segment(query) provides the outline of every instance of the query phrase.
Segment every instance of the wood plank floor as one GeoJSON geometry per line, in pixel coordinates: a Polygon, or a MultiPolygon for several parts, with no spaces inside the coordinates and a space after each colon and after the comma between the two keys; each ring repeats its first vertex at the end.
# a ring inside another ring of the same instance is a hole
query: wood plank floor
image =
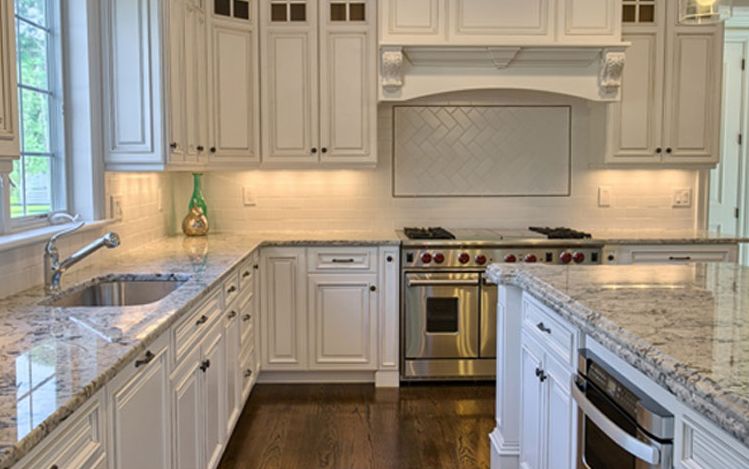
{"type": "Polygon", "coordinates": [[[489,448],[488,435],[494,425],[494,385],[407,385],[399,389],[375,389],[373,385],[257,385],[239,421],[219,467],[224,469],[489,469],[489,448]]]}

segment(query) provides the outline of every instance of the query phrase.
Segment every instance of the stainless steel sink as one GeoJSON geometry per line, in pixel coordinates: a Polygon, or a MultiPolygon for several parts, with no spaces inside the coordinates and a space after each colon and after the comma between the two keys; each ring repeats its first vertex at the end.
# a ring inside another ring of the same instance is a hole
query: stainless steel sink
{"type": "Polygon", "coordinates": [[[79,290],[74,290],[46,303],[47,305],[57,307],[96,307],[119,306],[133,306],[144,305],[156,302],[164,298],[181,286],[186,280],[176,279],[142,280],[127,280],[123,279],[106,281],[102,281],[79,290]]]}

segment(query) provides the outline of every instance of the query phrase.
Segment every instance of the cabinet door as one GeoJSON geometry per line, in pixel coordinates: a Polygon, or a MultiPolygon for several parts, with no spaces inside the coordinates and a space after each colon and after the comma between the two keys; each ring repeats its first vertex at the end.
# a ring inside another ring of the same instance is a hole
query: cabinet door
{"type": "Polygon", "coordinates": [[[184,118],[185,132],[185,161],[193,164],[197,162],[205,150],[208,143],[208,114],[207,95],[208,91],[207,74],[207,36],[206,15],[199,2],[195,3],[188,2],[186,7],[185,24],[185,45],[184,60],[185,74],[184,78],[185,86],[185,114],[184,118]]]}
{"type": "Polygon", "coordinates": [[[306,257],[304,248],[273,249],[263,249],[261,277],[261,344],[263,348],[263,369],[272,370],[303,370],[307,368],[306,268],[306,257]]]}
{"type": "Polygon", "coordinates": [[[525,469],[538,469],[542,468],[543,448],[543,401],[542,384],[537,373],[543,370],[543,352],[540,347],[531,337],[523,331],[521,341],[521,417],[520,440],[520,468],[525,469]]]}
{"type": "Polygon", "coordinates": [[[354,0],[343,2],[336,0],[323,0],[321,16],[320,73],[320,142],[321,162],[376,162],[377,113],[375,1],[354,0]]]}
{"type": "Polygon", "coordinates": [[[675,26],[675,31],[668,36],[666,72],[665,127],[664,144],[666,148],[665,161],[676,162],[715,163],[719,161],[720,120],[720,107],[722,84],[722,56],[723,40],[722,27],[675,26]]]}
{"type": "Polygon", "coordinates": [[[200,347],[195,347],[181,362],[180,367],[175,373],[172,379],[172,392],[173,410],[172,417],[174,436],[173,440],[174,468],[203,468],[202,414],[203,401],[201,395],[202,372],[200,368],[201,361],[200,347]]]}
{"type": "Polygon", "coordinates": [[[603,42],[618,42],[621,34],[621,6],[620,1],[614,0],[559,0],[561,11],[558,16],[560,23],[560,41],[571,42],[591,40],[597,40],[603,42]]]}
{"type": "Polygon", "coordinates": [[[512,41],[513,36],[518,37],[519,41],[526,43],[530,40],[527,36],[534,36],[540,41],[546,41],[552,39],[554,31],[551,25],[550,0],[453,0],[449,2],[451,9],[449,17],[450,29],[450,42],[455,43],[484,45],[498,43],[506,44],[512,41]]]}
{"type": "Polygon", "coordinates": [[[16,157],[20,154],[18,128],[18,114],[16,80],[16,58],[14,8],[14,1],[5,1],[0,6],[0,156],[16,157]]]}
{"type": "Polygon", "coordinates": [[[223,325],[219,323],[214,330],[206,338],[203,345],[203,356],[201,365],[203,373],[203,411],[205,426],[204,438],[206,450],[206,466],[210,469],[215,468],[218,464],[222,454],[226,436],[226,426],[227,416],[225,399],[226,395],[226,352],[225,337],[223,333],[223,325]]]}
{"type": "Polygon", "coordinates": [[[239,416],[241,411],[240,397],[241,389],[241,365],[239,361],[240,349],[240,326],[239,311],[231,309],[227,312],[224,329],[225,357],[225,370],[226,384],[225,393],[226,413],[227,417],[226,422],[226,435],[230,435],[239,416]]]}
{"type": "Polygon", "coordinates": [[[573,435],[576,435],[576,407],[570,393],[570,385],[572,378],[572,374],[567,367],[554,358],[552,354],[547,353],[545,357],[545,372],[548,378],[543,384],[546,404],[545,431],[545,456],[544,467],[551,469],[571,469],[576,468],[574,447],[576,443],[573,435]]]}
{"type": "Polygon", "coordinates": [[[379,368],[398,371],[399,363],[399,350],[400,286],[399,250],[396,246],[394,247],[380,248],[379,263],[379,283],[378,287],[379,295],[379,337],[378,350],[380,359],[379,368]]]}
{"type": "Polygon", "coordinates": [[[156,345],[117,376],[111,385],[110,397],[111,459],[111,467],[123,469],[138,468],[148,468],[159,469],[169,467],[171,463],[168,354],[166,345],[156,345]]]}
{"type": "Polygon", "coordinates": [[[381,0],[379,4],[380,12],[381,40],[382,44],[434,44],[446,41],[445,21],[445,0],[381,0]]]}
{"type": "Polygon", "coordinates": [[[187,73],[186,53],[190,53],[192,61],[192,49],[186,49],[186,26],[188,18],[186,0],[169,0],[168,46],[169,60],[169,138],[170,162],[178,164],[185,161],[187,148],[186,135],[186,116],[187,108],[186,104],[187,86],[192,82],[193,76],[187,73]]]}
{"type": "Polygon", "coordinates": [[[607,162],[633,163],[658,163],[664,149],[662,141],[663,113],[663,86],[664,34],[661,29],[655,27],[623,35],[623,40],[632,43],[627,50],[627,63],[624,70],[621,101],[609,105],[609,147],[606,158],[607,162]]]}
{"type": "Polygon", "coordinates": [[[263,97],[262,106],[262,140],[264,163],[294,163],[317,162],[319,158],[318,91],[317,0],[297,1],[273,0],[261,2],[262,39],[261,61],[263,97]]]}
{"type": "Polygon", "coordinates": [[[376,369],[376,350],[377,328],[376,320],[377,302],[377,276],[373,274],[360,275],[342,274],[310,274],[308,282],[309,305],[312,324],[310,341],[314,359],[309,367],[313,369],[376,369]]]}
{"type": "Polygon", "coordinates": [[[210,164],[215,165],[228,164],[255,163],[260,161],[259,144],[259,92],[257,27],[241,23],[213,20],[212,29],[212,103],[213,125],[210,164]]]}

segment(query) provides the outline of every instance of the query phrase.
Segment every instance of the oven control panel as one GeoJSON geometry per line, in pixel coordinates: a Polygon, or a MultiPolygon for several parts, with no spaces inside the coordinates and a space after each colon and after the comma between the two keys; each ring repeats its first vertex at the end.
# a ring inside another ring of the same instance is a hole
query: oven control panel
{"type": "Polygon", "coordinates": [[[552,248],[540,247],[521,247],[513,248],[506,248],[494,249],[488,248],[476,249],[438,248],[404,249],[402,257],[402,267],[421,268],[466,268],[481,269],[492,263],[524,263],[528,264],[539,263],[548,264],[593,265],[602,263],[600,248],[590,247],[556,247],[552,248]]]}

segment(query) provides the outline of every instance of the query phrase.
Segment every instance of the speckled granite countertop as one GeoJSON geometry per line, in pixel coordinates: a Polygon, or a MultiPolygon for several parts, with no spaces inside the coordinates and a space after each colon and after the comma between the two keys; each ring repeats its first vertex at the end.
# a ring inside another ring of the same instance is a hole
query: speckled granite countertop
{"type": "Polygon", "coordinates": [[[515,285],[527,291],[558,312],[564,318],[655,381],[697,412],[704,415],[749,447],[749,269],[725,263],[671,266],[537,266],[511,267],[496,264],[489,267],[489,275],[495,282],[515,285]]]}
{"type": "Polygon", "coordinates": [[[706,231],[694,230],[654,230],[642,229],[638,230],[626,229],[615,229],[611,230],[592,230],[593,241],[598,241],[608,245],[650,245],[659,244],[668,245],[691,244],[733,244],[749,242],[749,239],[706,231]]]}
{"type": "Polygon", "coordinates": [[[331,232],[317,233],[265,233],[248,236],[213,234],[205,238],[187,239],[181,236],[165,238],[122,253],[108,251],[95,254],[91,265],[66,273],[63,289],[109,275],[143,277],[167,274],[187,280],[184,285],[162,300],[150,305],[120,308],[58,308],[38,305],[46,297],[41,286],[0,301],[0,450],[0,468],[10,467],[31,450],[62,421],[69,416],[190,309],[201,301],[209,290],[217,285],[260,246],[375,246],[400,244],[394,232],[331,232]]]}

